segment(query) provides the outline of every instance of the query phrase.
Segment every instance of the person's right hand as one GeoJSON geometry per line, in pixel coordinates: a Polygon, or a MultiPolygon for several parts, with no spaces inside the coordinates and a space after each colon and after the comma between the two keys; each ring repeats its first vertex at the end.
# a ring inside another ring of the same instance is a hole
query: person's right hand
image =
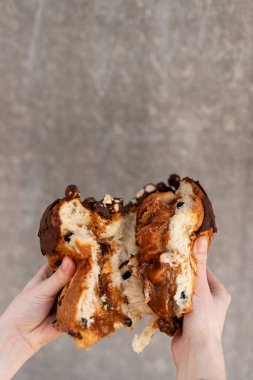
{"type": "Polygon", "coordinates": [[[211,271],[206,267],[208,246],[208,238],[204,237],[200,237],[195,241],[194,248],[194,252],[197,258],[198,275],[196,280],[194,293],[192,298],[193,306],[193,310],[184,316],[183,324],[183,328],[177,331],[172,341],[172,350],[173,356],[177,370],[177,380],[192,380],[203,379],[222,380],[226,379],[226,373],[223,353],[221,339],[226,313],[231,300],[231,296],[225,288],[211,271]]]}

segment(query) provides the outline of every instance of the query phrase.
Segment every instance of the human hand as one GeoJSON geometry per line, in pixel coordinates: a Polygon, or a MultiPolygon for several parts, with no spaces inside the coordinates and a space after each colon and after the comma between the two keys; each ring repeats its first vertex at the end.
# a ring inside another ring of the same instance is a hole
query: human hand
{"type": "Polygon", "coordinates": [[[55,317],[52,312],[52,308],[57,294],[69,281],[75,272],[75,264],[71,258],[65,257],[62,264],[53,275],[48,265],[44,265],[10,304],[0,318],[0,345],[1,349],[0,356],[0,379],[10,379],[25,361],[27,360],[43,346],[57,337],[60,333],[53,327],[52,322],[55,317]]]}
{"type": "Polygon", "coordinates": [[[192,300],[193,304],[193,310],[184,316],[183,325],[183,329],[178,329],[172,341],[172,352],[177,370],[177,380],[192,380],[203,379],[222,380],[226,379],[226,373],[223,353],[221,339],[226,313],[231,300],[231,296],[225,288],[212,272],[206,267],[208,246],[208,238],[203,236],[196,240],[193,249],[198,261],[198,274],[195,285],[195,288],[192,300]]]}

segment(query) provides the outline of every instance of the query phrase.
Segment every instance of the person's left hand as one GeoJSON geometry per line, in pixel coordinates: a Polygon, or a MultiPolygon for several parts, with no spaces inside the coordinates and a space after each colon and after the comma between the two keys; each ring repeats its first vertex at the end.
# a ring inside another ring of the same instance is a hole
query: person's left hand
{"type": "Polygon", "coordinates": [[[52,324],[55,317],[52,312],[52,309],[57,293],[69,282],[75,271],[75,264],[73,260],[66,256],[61,265],[56,272],[52,274],[52,272],[48,265],[43,266],[31,280],[27,284],[24,288],[14,299],[7,308],[0,318],[0,344],[2,348],[0,356],[0,368],[1,366],[1,358],[4,354],[5,363],[10,361],[9,355],[13,357],[14,362],[16,353],[18,355],[17,362],[22,361],[20,357],[21,351],[29,357],[39,350],[44,345],[56,338],[61,333],[56,330],[52,324]]]}

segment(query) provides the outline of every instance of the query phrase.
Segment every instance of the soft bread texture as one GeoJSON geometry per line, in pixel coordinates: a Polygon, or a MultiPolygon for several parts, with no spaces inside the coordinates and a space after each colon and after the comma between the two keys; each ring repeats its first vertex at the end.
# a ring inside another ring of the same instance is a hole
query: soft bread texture
{"type": "Polygon", "coordinates": [[[197,270],[197,264],[192,249],[195,238],[202,234],[209,235],[210,241],[216,229],[211,204],[203,188],[196,182],[188,178],[182,180],[174,174],[169,180],[169,186],[162,183],[155,185],[149,184],[139,191],[131,202],[124,207],[121,198],[113,198],[107,193],[101,202],[88,197],[81,203],[79,190],[72,184],[66,189],[65,198],[56,200],[46,210],[42,218],[39,233],[42,253],[47,256],[50,267],[55,271],[66,254],[76,261],[76,272],[69,283],[58,295],[55,327],[60,331],[65,331],[75,339],[78,347],[88,348],[104,337],[109,335],[121,327],[125,327],[132,331],[136,322],[146,316],[150,317],[150,323],[139,336],[134,336],[133,345],[134,352],[141,352],[151,339],[157,329],[171,336],[182,323],[182,315],[192,310],[192,297],[197,270]]]}

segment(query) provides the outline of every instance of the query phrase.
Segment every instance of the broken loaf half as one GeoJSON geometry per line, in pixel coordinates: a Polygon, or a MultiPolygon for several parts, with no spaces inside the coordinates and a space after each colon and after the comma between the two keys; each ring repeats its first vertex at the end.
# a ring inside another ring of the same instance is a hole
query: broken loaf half
{"type": "Polygon", "coordinates": [[[168,183],[149,184],[139,190],[134,198],[125,206],[121,198],[111,196],[107,194],[99,201],[92,197],[81,200],[78,188],[74,184],[66,187],[65,198],[58,199],[48,206],[42,217],[39,232],[41,251],[47,257],[49,265],[53,271],[57,269],[66,255],[72,257],[76,264],[76,272],[70,281],[58,295],[57,300],[55,328],[61,331],[65,331],[75,339],[78,347],[88,348],[104,337],[123,327],[133,330],[136,322],[145,316],[149,316],[149,323],[139,336],[134,335],[133,348],[138,353],[148,344],[155,331],[159,330],[171,336],[182,323],[183,315],[192,310],[192,297],[197,270],[197,262],[192,250],[195,239],[201,235],[208,235],[210,242],[216,229],[214,216],[211,203],[206,193],[199,183],[187,177],[182,179],[175,174],[170,176],[168,183]]]}

